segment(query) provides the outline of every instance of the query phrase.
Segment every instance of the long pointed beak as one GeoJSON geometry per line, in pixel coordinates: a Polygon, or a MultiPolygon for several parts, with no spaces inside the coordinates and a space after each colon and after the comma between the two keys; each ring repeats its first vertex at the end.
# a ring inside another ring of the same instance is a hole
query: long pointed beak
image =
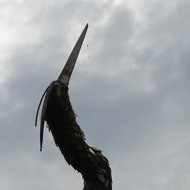
{"type": "Polygon", "coordinates": [[[88,28],[88,24],[87,23],[81,34],[72,51],[62,71],[58,78],[58,81],[62,82],[66,87],[68,84],[73,70],[78,56],[82,45],[88,28]]]}

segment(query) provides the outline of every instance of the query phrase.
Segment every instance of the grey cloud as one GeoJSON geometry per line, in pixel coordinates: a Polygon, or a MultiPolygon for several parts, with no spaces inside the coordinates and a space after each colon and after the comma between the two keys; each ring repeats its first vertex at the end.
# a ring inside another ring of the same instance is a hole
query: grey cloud
{"type": "MultiPolygon", "coordinates": [[[[0,144],[3,179],[2,183],[5,189],[19,189],[25,186],[29,189],[82,189],[82,180],[80,175],[67,165],[59,151],[54,144],[51,134],[45,129],[44,149],[42,153],[39,152],[39,127],[34,128],[35,112],[41,96],[46,87],[51,81],[56,79],[72,47],[85,24],[89,22],[89,30],[77,64],[70,83],[70,96],[79,124],[84,131],[89,144],[103,150],[110,161],[113,172],[113,189],[157,189],[172,189],[185,190],[189,188],[189,149],[189,69],[189,27],[187,22],[189,2],[181,1],[167,15],[167,6],[161,2],[160,7],[153,3],[149,8],[165,14],[158,15],[155,11],[150,11],[150,15],[155,13],[145,21],[136,22],[135,12],[126,5],[117,6],[112,3],[106,2],[98,3],[94,1],[90,2],[59,1],[51,2],[39,1],[38,5],[33,2],[24,2],[16,5],[6,4],[16,11],[25,8],[23,14],[27,22],[21,25],[20,34],[15,35],[20,39],[10,45],[9,57],[5,65],[10,73],[0,87],[1,93],[1,104],[0,111],[1,133],[0,144]]],[[[8,22],[7,27],[14,30],[8,22]]]]}

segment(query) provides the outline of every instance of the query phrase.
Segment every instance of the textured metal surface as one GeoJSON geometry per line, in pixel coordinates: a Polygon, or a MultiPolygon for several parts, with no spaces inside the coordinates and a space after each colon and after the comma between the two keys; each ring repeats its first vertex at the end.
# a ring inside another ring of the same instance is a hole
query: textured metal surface
{"type": "MultiPolygon", "coordinates": [[[[39,108],[44,96],[45,98],[43,104],[41,116],[40,133],[40,150],[42,150],[43,135],[44,123],[46,121],[51,132],[53,136],[56,146],[58,146],[60,150],[68,164],[72,166],[76,170],[81,173],[84,179],[84,190],[112,190],[112,184],[111,169],[108,162],[107,158],[103,155],[101,151],[95,148],[88,145],[85,140],[84,134],[80,127],[77,123],[75,114],[71,105],[68,92],[68,85],[65,85],[59,77],[57,81],[53,81],[48,87],[44,93],[40,101],[37,112],[36,117],[36,126],[37,124],[37,117],[39,110],[39,108]]],[[[81,35],[84,35],[84,30],[83,32],[81,35]]],[[[70,75],[73,74],[71,70],[70,75]]],[[[62,72],[64,74],[64,68],[62,72]]],[[[75,53],[71,55],[76,55],[75,53]]]]}

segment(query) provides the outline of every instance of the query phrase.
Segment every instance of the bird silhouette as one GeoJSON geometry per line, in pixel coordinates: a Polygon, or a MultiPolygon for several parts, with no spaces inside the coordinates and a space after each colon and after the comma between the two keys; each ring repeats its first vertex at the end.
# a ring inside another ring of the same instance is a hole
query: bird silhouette
{"type": "Polygon", "coordinates": [[[69,81],[77,59],[79,53],[86,34],[88,27],[88,23],[82,32],[69,57],[62,71],[57,80],[52,82],[47,88],[41,98],[37,111],[36,115],[35,126],[37,126],[37,120],[40,107],[43,100],[43,105],[41,114],[40,133],[40,150],[42,151],[43,136],[44,124],[46,122],[48,127],[52,134],[55,143],[59,148],[65,159],[69,165],[82,174],[84,181],[84,186],[83,190],[112,190],[112,183],[111,170],[108,159],[102,154],[102,151],[90,146],[86,143],[84,134],[76,120],[76,115],[73,109],[70,101],[68,92],[69,88],[68,87],[69,81]]]}

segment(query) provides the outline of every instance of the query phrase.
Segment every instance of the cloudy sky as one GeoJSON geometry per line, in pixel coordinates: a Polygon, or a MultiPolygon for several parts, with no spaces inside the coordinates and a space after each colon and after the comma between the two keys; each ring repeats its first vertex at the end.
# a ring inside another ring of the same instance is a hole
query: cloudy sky
{"type": "Polygon", "coordinates": [[[45,128],[43,151],[39,152],[39,127],[34,127],[35,113],[42,94],[49,83],[57,78],[72,48],[85,25],[89,22],[89,28],[83,46],[70,82],[70,96],[73,107],[77,115],[78,122],[85,134],[88,144],[103,150],[104,155],[109,159],[112,170],[114,190],[188,190],[190,185],[190,114],[190,84],[190,52],[190,0],[184,0],[135,0],[103,0],[99,1],[75,0],[0,0],[0,176],[0,187],[6,190],[39,190],[43,189],[48,190],[80,190],[83,186],[81,175],[68,166],[55,144],[50,133],[45,128]]]}

